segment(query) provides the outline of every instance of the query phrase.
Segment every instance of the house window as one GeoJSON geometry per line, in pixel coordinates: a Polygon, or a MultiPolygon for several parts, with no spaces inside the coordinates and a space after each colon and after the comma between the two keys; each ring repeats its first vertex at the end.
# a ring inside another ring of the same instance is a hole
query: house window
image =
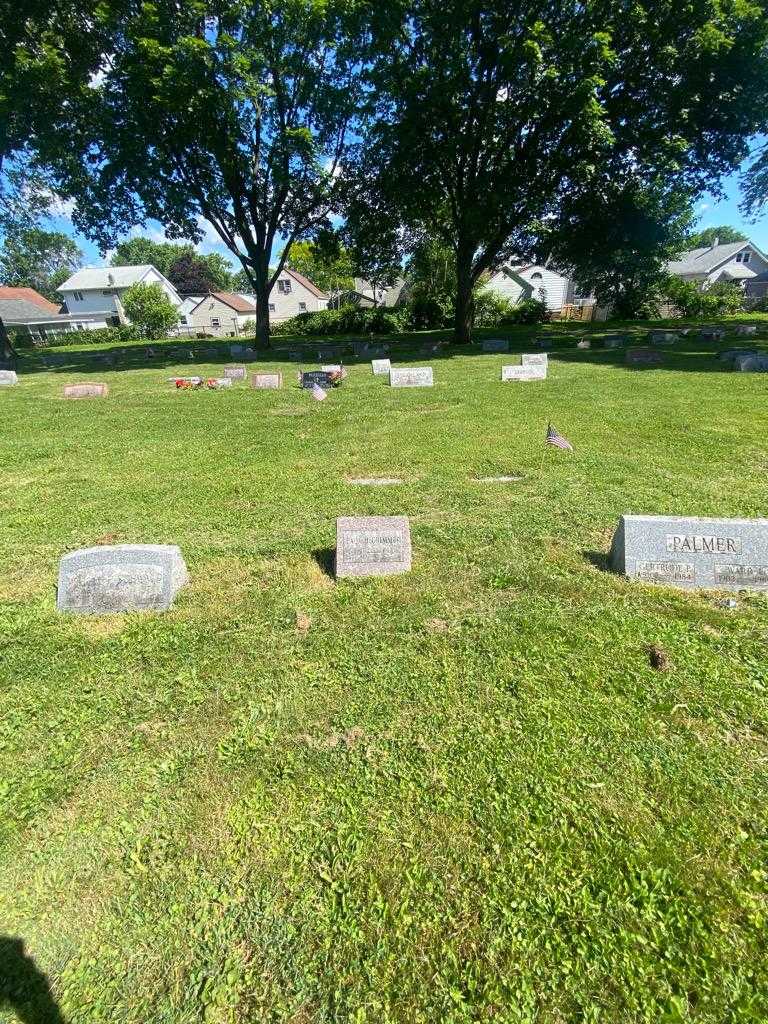
{"type": "Polygon", "coordinates": [[[211,320],[211,326],[214,327],[220,327],[220,318],[216,317],[212,317],[211,320]]]}
{"type": "Polygon", "coordinates": [[[743,253],[743,255],[742,262],[745,264],[749,263],[751,255],[752,254],[748,251],[747,251],[743,253]]]}
{"type": "Polygon", "coordinates": [[[305,302],[299,302],[298,307],[300,312],[305,312],[307,308],[305,302]]]}
{"type": "Polygon", "coordinates": [[[531,280],[541,280],[543,279],[543,275],[539,272],[534,272],[531,276],[531,280]]]}
{"type": "Polygon", "coordinates": [[[290,294],[292,289],[290,279],[279,279],[277,283],[278,287],[278,292],[285,295],[290,294]]]}
{"type": "Polygon", "coordinates": [[[83,301],[83,293],[80,291],[74,291],[73,294],[73,298],[77,301],[83,301]]]}
{"type": "Polygon", "coordinates": [[[180,320],[181,324],[185,325],[188,323],[187,316],[185,315],[180,315],[180,320]]]}
{"type": "Polygon", "coordinates": [[[276,307],[274,303],[268,303],[268,308],[270,312],[275,312],[276,307]]]}
{"type": "Polygon", "coordinates": [[[110,296],[113,294],[111,290],[107,289],[102,291],[102,295],[106,296],[110,296]]]}

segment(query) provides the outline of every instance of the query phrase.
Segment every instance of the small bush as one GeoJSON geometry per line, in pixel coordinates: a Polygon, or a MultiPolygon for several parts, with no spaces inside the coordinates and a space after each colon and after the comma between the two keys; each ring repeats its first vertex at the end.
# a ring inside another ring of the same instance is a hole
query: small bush
{"type": "Polygon", "coordinates": [[[473,322],[475,327],[497,327],[510,318],[514,312],[514,307],[509,300],[490,290],[479,290],[474,297],[474,317],[473,322]]]}
{"type": "Polygon", "coordinates": [[[526,299],[513,306],[509,315],[505,317],[503,322],[510,324],[531,324],[544,322],[550,319],[550,315],[545,303],[538,300],[530,299],[526,299]]]}
{"type": "Polygon", "coordinates": [[[695,283],[671,276],[664,285],[664,295],[683,318],[708,318],[737,313],[744,309],[744,295],[740,287],[733,283],[717,283],[703,290],[695,283]]]}
{"type": "Polygon", "coordinates": [[[416,330],[438,329],[449,326],[452,322],[454,314],[453,303],[442,295],[416,294],[406,308],[406,316],[409,327],[416,330]]]}
{"type": "Polygon", "coordinates": [[[271,328],[271,335],[278,337],[291,335],[304,336],[316,336],[340,334],[390,334],[403,330],[405,326],[405,317],[403,311],[380,307],[365,310],[355,306],[344,306],[338,309],[332,309],[300,314],[271,328]]]}
{"type": "MultiPolygon", "coordinates": [[[[76,330],[50,335],[40,341],[34,340],[34,347],[39,348],[84,345],[92,345],[108,343],[123,343],[139,340],[140,336],[136,328],[131,324],[117,327],[96,328],[89,330],[76,330]]],[[[24,336],[18,338],[20,344],[25,345],[24,336]]]]}

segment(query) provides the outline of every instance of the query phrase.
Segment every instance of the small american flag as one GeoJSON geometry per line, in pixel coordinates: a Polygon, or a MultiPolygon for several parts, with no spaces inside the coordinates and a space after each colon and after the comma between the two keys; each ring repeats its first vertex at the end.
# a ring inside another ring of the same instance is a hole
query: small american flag
{"type": "Polygon", "coordinates": [[[569,441],[555,429],[551,423],[548,426],[545,439],[545,443],[549,444],[555,447],[565,450],[573,451],[573,447],[569,441]]]}
{"type": "Polygon", "coordinates": [[[311,392],[313,398],[318,401],[324,401],[327,397],[327,393],[318,383],[314,383],[312,387],[311,392]]]}

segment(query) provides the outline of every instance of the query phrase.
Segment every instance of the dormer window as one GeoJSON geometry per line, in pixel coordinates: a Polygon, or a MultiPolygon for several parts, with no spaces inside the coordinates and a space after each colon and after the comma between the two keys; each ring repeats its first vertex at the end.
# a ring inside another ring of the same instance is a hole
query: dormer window
{"type": "Polygon", "coordinates": [[[279,293],[286,295],[291,293],[291,283],[290,279],[279,279],[277,283],[279,293]]]}
{"type": "Polygon", "coordinates": [[[751,251],[744,251],[736,254],[736,262],[746,264],[750,262],[751,255],[751,251]]]}

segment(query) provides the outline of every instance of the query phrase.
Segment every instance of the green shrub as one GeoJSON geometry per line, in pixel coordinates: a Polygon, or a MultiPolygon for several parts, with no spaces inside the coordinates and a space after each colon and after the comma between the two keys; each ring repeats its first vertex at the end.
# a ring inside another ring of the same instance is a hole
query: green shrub
{"type": "Polygon", "coordinates": [[[316,336],[341,334],[390,334],[403,330],[405,326],[405,316],[403,311],[383,307],[364,309],[352,305],[339,308],[300,314],[271,328],[272,335],[278,337],[290,335],[303,336],[316,336]]]}
{"type": "Polygon", "coordinates": [[[474,298],[474,317],[473,322],[475,327],[499,327],[504,321],[508,321],[514,312],[514,307],[508,299],[490,290],[485,289],[477,292],[474,298]]]}
{"type": "Polygon", "coordinates": [[[453,303],[442,294],[433,294],[417,293],[406,308],[406,318],[409,327],[416,330],[436,329],[449,326],[453,322],[454,310],[453,303]]]}
{"type": "Polygon", "coordinates": [[[130,287],[122,298],[126,315],[137,329],[140,337],[150,339],[159,339],[167,336],[171,329],[176,326],[179,320],[179,314],[159,284],[145,284],[138,282],[130,287]]]}
{"type": "Polygon", "coordinates": [[[671,276],[664,284],[664,295],[684,318],[708,318],[737,313],[744,309],[744,294],[736,283],[717,283],[702,291],[696,283],[671,276]]]}
{"type": "MultiPolygon", "coordinates": [[[[138,330],[130,324],[117,327],[96,328],[91,330],[75,330],[48,336],[44,339],[34,342],[34,348],[46,348],[52,346],[68,346],[91,345],[110,343],[122,343],[139,340],[140,336],[138,330]]],[[[19,343],[25,346],[24,337],[19,336],[19,343]]]]}
{"type": "Polygon", "coordinates": [[[504,318],[504,323],[513,324],[531,324],[549,321],[550,315],[545,303],[538,300],[531,299],[527,299],[518,303],[512,307],[509,315],[504,318]]]}

